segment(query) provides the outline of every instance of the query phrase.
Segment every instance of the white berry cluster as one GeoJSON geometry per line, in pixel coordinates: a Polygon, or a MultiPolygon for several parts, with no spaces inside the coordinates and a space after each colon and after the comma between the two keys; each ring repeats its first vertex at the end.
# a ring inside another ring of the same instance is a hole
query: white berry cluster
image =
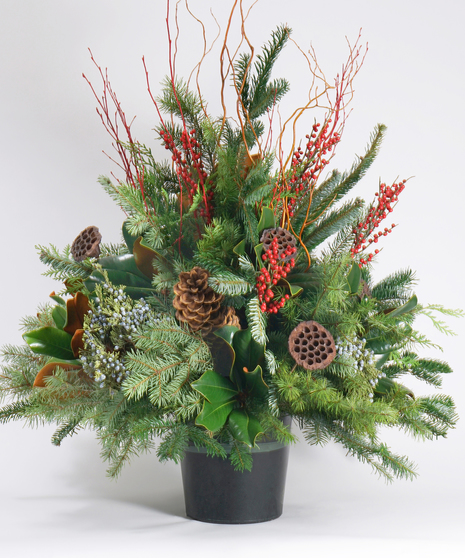
{"type": "Polygon", "coordinates": [[[133,336],[141,325],[145,324],[152,313],[150,307],[143,299],[135,301],[125,294],[123,289],[105,283],[102,287],[98,285],[96,289],[98,296],[94,300],[95,311],[90,311],[86,321],[84,339],[85,350],[81,357],[84,371],[102,387],[116,388],[125,379],[127,372],[124,362],[124,357],[127,351],[133,347],[133,336]]]}
{"type": "MultiPolygon", "coordinates": [[[[359,339],[355,334],[352,339],[344,340],[337,338],[335,343],[336,347],[337,355],[342,361],[349,361],[357,371],[361,371],[365,369],[368,364],[370,368],[371,373],[375,364],[375,355],[373,351],[366,347],[366,338],[359,339]]],[[[380,378],[385,377],[386,373],[378,372],[376,378],[368,379],[373,391],[380,378]]],[[[373,401],[374,394],[372,390],[368,396],[373,401]]]]}
{"type": "Polygon", "coordinates": [[[361,370],[368,364],[373,365],[375,361],[374,353],[369,349],[365,348],[366,342],[366,338],[359,339],[355,334],[351,340],[342,340],[337,337],[335,344],[338,357],[342,357],[343,360],[352,360],[356,369],[361,370]]]}

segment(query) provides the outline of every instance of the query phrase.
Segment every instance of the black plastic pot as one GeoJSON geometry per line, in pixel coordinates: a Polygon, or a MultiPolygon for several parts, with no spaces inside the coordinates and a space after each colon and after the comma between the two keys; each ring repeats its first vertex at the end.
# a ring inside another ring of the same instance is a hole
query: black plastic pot
{"type": "MultiPolygon", "coordinates": [[[[270,440],[259,443],[259,448],[253,448],[253,466],[251,471],[236,472],[228,459],[207,456],[206,451],[190,446],[181,464],[186,511],[187,517],[204,522],[228,524],[243,524],[269,521],[277,518],[282,514],[286,476],[289,452],[289,447],[279,442],[270,440]]],[[[284,424],[290,426],[291,418],[285,417],[284,424]]],[[[227,452],[229,446],[224,446],[227,452]]]]}

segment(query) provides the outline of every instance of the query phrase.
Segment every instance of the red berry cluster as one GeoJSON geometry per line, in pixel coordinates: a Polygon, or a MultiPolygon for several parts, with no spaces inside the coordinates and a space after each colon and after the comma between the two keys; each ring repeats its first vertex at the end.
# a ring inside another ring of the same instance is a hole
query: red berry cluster
{"type": "Polygon", "coordinates": [[[288,200],[288,211],[291,218],[294,214],[294,207],[297,201],[297,198],[304,189],[309,190],[316,182],[320,173],[326,166],[329,162],[325,157],[341,139],[340,135],[334,128],[330,129],[331,118],[329,119],[321,130],[319,123],[313,125],[311,134],[306,135],[307,143],[305,149],[305,153],[300,146],[294,153],[292,161],[292,172],[289,189],[292,193],[288,200]]]}
{"type": "Polygon", "coordinates": [[[189,132],[185,129],[181,134],[180,141],[182,146],[182,150],[178,149],[172,136],[167,130],[160,130],[160,135],[166,148],[172,152],[172,159],[176,169],[177,176],[181,183],[186,187],[189,205],[191,205],[196,194],[200,184],[205,191],[204,199],[205,207],[200,207],[199,212],[201,217],[206,217],[208,223],[211,221],[212,211],[210,206],[214,195],[211,186],[207,191],[206,184],[208,176],[204,168],[202,157],[201,147],[195,136],[197,131],[194,129],[189,132]]]}
{"type": "MultiPolygon", "coordinates": [[[[372,234],[384,219],[393,211],[393,207],[398,200],[398,197],[405,187],[406,179],[391,186],[386,186],[386,184],[380,184],[379,191],[375,193],[376,199],[372,204],[365,219],[354,228],[353,233],[355,236],[353,247],[351,249],[352,258],[373,243],[377,243],[380,237],[389,234],[395,226],[393,223],[390,228],[386,227],[380,231],[372,234]]],[[[367,258],[360,258],[359,267],[367,264],[373,259],[374,255],[379,253],[378,248],[372,253],[368,254],[367,258]]]]}
{"type": "Polygon", "coordinates": [[[257,282],[256,286],[262,312],[277,313],[284,305],[286,301],[290,298],[288,294],[284,295],[279,299],[273,300],[275,296],[273,289],[281,278],[285,278],[295,264],[294,258],[291,258],[289,262],[284,261],[286,257],[290,256],[296,252],[297,248],[289,246],[279,254],[278,243],[278,238],[273,238],[269,249],[264,252],[262,256],[264,263],[268,262],[267,267],[262,267],[257,282]]]}

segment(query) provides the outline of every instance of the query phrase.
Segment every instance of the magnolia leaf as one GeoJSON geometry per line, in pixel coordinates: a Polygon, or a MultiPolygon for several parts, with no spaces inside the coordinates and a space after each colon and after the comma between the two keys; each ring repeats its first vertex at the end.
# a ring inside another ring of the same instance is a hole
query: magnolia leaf
{"type": "MultiPolygon", "coordinates": [[[[107,273],[109,281],[114,285],[121,285],[126,287],[126,294],[136,299],[149,296],[153,293],[150,279],[137,268],[133,254],[125,254],[118,256],[111,256],[99,259],[99,263],[107,273]]],[[[85,285],[90,291],[94,291],[96,283],[105,283],[105,277],[98,271],[94,271],[92,275],[85,281],[85,285]]]]}
{"type": "Polygon", "coordinates": [[[56,328],[47,326],[39,329],[28,332],[23,334],[23,338],[30,347],[32,351],[39,354],[46,355],[65,360],[74,360],[74,355],[71,346],[71,342],[72,336],[64,331],[56,328]]]}
{"type": "Polygon", "coordinates": [[[404,305],[397,308],[388,313],[387,316],[392,317],[396,317],[402,315],[411,311],[417,306],[418,302],[417,296],[413,295],[404,305]]]}
{"type": "Polygon", "coordinates": [[[235,326],[227,325],[214,331],[214,335],[221,338],[225,341],[231,346],[233,342],[233,338],[236,332],[239,331],[239,328],[235,326]]]}
{"type": "Polygon", "coordinates": [[[230,430],[235,439],[251,447],[255,446],[256,439],[259,435],[265,433],[259,422],[254,416],[243,410],[233,410],[229,416],[229,422],[228,422],[230,430]]]}
{"type": "Polygon", "coordinates": [[[358,264],[354,262],[349,273],[347,277],[348,290],[351,295],[357,293],[360,284],[361,278],[361,270],[358,264]]]}
{"type": "Polygon", "coordinates": [[[275,217],[272,209],[268,207],[262,207],[261,217],[258,226],[258,233],[266,229],[275,228],[276,226],[275,217]]]}
{"type": "Polygon", "coordinates": [[[122,228],[122,232],[124,240],[127,246],[130,253],[132,253],[133,249],[134,243],[138,237],[131,234],[128,229],[128,222],[126,219],[123,224],[122,228]]]}
{"type": "Polygon", "coordinates": [[[262,258],[261,258],[263,250],[263,243],[260,243],[254,247],[255,255],[256,253],[257,265],[259,268],[263,262],[262,263],[262,258]]]}
{"type": "Polygon", "coordinates": [[[230,343],[226,339],[228,336],[226,332],[224,333],[225,337],[216,334],[225,328],[232,328],[235,326],[223,326],[225,327],[204,338],[211,352],[215,372],[224,377],[230,377],[231,375],[235,360],[235,353],[233,348],[230,343]]]}
{"type": "Polygon", "coordinates": [[[196,425],[204,426],[208,431],[214,432],[220,429],[226,422],[236,403],[234,400],[227,400],[227,401],[211,403],[205,399],[203,408],[201,412],[197,417],[195,421],[196,425]]]}
{"type": "Polygon", "coordinates": [[[152,279],[156,272],[153,266],[154,260],[162,261],[167,268],[171,268],[172,266],[166,258],[145,244],[142,237],[140,237],[134,242],[133,249],[134,260],[137,267],[144,275],[150,279],[152,279]]]}
{"type": "Polygon", "coordinates": [[[248,370],[253,370],[264,361],[265,347],[254,340],[251,333],[250,328],[246,329],[242,329],[236,332],[233,339],[233,345],[236,355],[236,368],[241,370],[245,367],[248,370]]]}
{"type": "Polygon", "coordinates": [[[79,361],[75,361],[75,363],[55,359],[49,362],[40,369],[35,378],[33,386],[36,387],[46,387],[45,378],[50,376],[54,374],[55,370],[58,368],[62,369],[66,371],[75,370],[80,370],[83,368],[79,363],[79,361]]]}
{"type": "Polygon", "coordinates": [[[280,285],[284,286],[289,290],[291,298],[293,298],[297,296],[303,291],[303,287],[299,285],[294,285],[290,283],[286,280],[288,279],[281,278],[278,283],[278,285],[280,285]]]}
{"type": "Polygon", "coordinates": [[[238,256],[246,254],[245,253],[245,249],[246,243],[245,239],[243,239],[233,248],[233,252],[238,256]]]}
{"type": "Polygon", "coordinates": [[[384,378],[380,378],[377,384],[374,389],[375,394],[383,396],[387,395],[393,391],[400,391],[407,395],[413,399],[415,399],[414,393],[410,389],[403,385],[393,381],[392,379],[386,377],[384,378]]]}
{"type": "Polygon", "coordinates": [[[238,392],[233,383],[229,379],[224,377],[212,370],[208,370],[198,380],[190,384],[207,399],[209,403],[221,403],[230,400],[236,396],[237,396],[238,392]]]}
{"type": "Polygon", "coordinates": [[[257,366],[254,370],[250,371],[242,369],[242,377],[244,381],[246,389],[248,393],[252,397],[260,398],[264,398],[268,395],[269,388],[263,379],[263,372],[261,366],[257,366]]]}
{"type": "Polygon", "coordinates": [[[291,273],[286,277],[286,281],[290,284],[294,285],[299,286],[305,289],[314,289],[320,285],[316,275],[310,270],[305,273],[291,273]]]}
{"type": "Polygon", "coordinates": [[[389,352],[383,354],[377,361],[376,364],[376,368],[379,370],[381,370],[385,363],[389,360],[391,351],[387,351],[389,352]]]}
{"type": "Polygon", "coordinates": [[[66,308],[66,304],[65,300],[61,297],[55,294],[55,291],[54,291],[49,295],[52,300],[53,300],[59,305],[65,308],[66,308]]]}
{"type": "Polygon", "coordinates": [[[62,331],[64,327],[67,319],[67,314],[66,310],[63,306],[59,305],[56,305],[52,311],[52,318],[54,322],[56,327],[62,331]]]}

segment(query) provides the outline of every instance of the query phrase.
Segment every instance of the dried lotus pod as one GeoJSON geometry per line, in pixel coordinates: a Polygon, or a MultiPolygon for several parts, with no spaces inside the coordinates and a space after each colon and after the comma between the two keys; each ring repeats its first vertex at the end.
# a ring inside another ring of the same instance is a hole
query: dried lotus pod
{"type": "Polygon", "coordinates": [[[296,244],[296,239],[289,231],[279,227],[264,230],[260,240],[263,245],[263,251],[266,251],[270,249],[273,239],[276,238],[278,247],[278,261],[287,261],[294,257],[293,254],[295,252],[296,244]],[[288,248],[292,248],[293,250],[291,254],[288,253],[288,248]],[[284,259],[280,256],[284,254],[284,259]]]}
{"type": "Polygon", "coordinates": [[[189,272],[182,272],[179,276],[179,281],[173,288],[175,295],[173,302],[173,306],[177,310],[176,317],[179,321],[187,323],[193,331],[201,331],[204,336],[213,330],[224,326],[224,310],[221,306],[224,296],[217,293],[208,285],[208,279],[209,275],[208,271],[196,266],[189,272]]]}
{"type": "Polygon", "coordinates": [[[93,226],[89,226],[78,235],[71,246],[71,252],[73,257],[76,262],[82,261],[86,258],[91,257],[98,258],[100,254],[100,244],[102,237],[97,227],[93,226]]]}
{"type": "Polygon", "coordinates": [[[336,355],[335,343],[331,333],[320,324],[314,321],[306,321],[299,324],[291,333],[289,337],[288,344],[289,351],[297,364],[308,370],[322,369],[328,366],[332,362],[336,355]]]}

